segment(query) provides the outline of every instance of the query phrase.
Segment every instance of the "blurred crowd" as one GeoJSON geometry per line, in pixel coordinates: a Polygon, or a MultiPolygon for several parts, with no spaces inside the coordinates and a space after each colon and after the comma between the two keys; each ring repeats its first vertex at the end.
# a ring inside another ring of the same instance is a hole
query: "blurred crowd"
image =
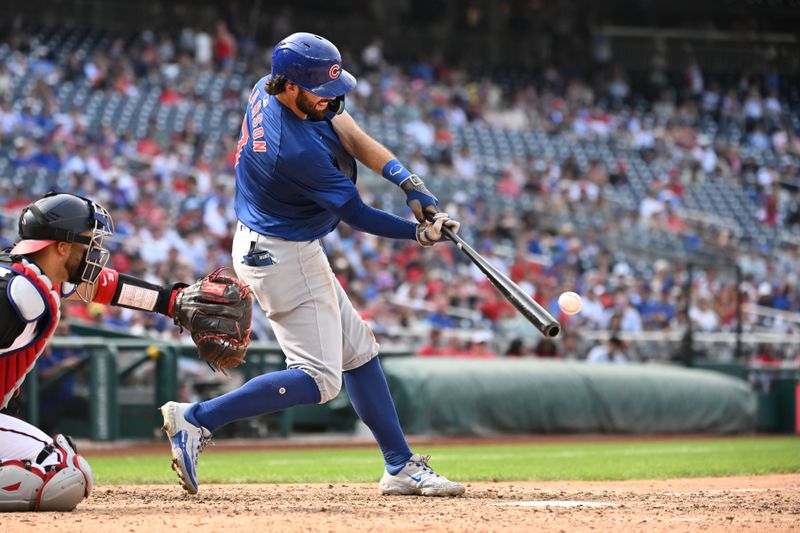
{"type": "MultiPolygon", "coordinates": [[[[683,188],[714,176],[746,191],[762,225],[784,227],[799,223],[800,133],[796,106],[785,98],[786,81],[770,68],[729,79],[708,79],[691,56],[675,71],[656,61],[648,78],[636,82],[612,62],[580,77],[552,67],[512,83],[432,61],[400,65],[387,64],[378,39],[359,51],[343,46],[345,66],[359,76],[359,84],[346,103],[351,112],[370,121],[389,117],[402,125],[402,137],[394,148],[411,169],[425,178],[432,191],[492,179],[492,195],[471,195],[463,191],[442,197],[444,207],[457,219],[481,253],[563,321],[567,331],[558,342],[540,339],[476,268],[448,245],[425,251],[415,243],[382,239],[341,226],[324,242],[335,273],[381,341],[414,341],[423,355],[532,356],[622,362],[636,358],[617,337],[596,346],[581,337],[581,331],[641,332],[734,331],[737,326],[737,281],[730,268],[695,268],[690,276],[686,265],[650,249],[645,255],[612,244],[638,231],[679,235],[687,246],[716,254],[724,264],[741,266],[740,301],[781,311],[800,312],[797,242],[742,244],[730,230],[684,214],[683,188]],[[599,159],[584,162],[542,154],[509,157],[496,172],[485,173],[483,157],[456,140],[456,132],[471,125],[543,133],[576,142],[589,141],[630,148],[644,160],[654,175],[647,194],[633,210],[612,201],[615,189],[628,182],[629,162],[620,157],[613,166],[599,159]],[[579,316],[562,315],[555,304],[559,293],[570,289],[581,293],[585,305],[579,316]],[[598,221],[587,227],[569,222],[578,216],[598,221]]],[[[8,53],[0,64],[0,147],[9,172],[30,168],[47,174],[53,187],[95,198],[111,210],[116,226],[111,267],[159,283],[191,280],[231,261],[233,170],[238,118],[218,143],[189,118],[181,131],[166,131],[154,121],[142,136],[107,125],[92,128],[85,108],[62,106],[60,87],[67,81],[87,87],[90,92],[135,97],[146,87],[159,87],[158,106],[173,106],[204,99],[196,88],[205,73],[238,73],[248,81],[242,88],[225,87],[204,103],[239,116],[251,85],[268,71],[268,49],[234,35],[222,21],[208,29],[187,28],[177,33],[144,32],[111,40],[111,46],[67,55],[63,61],[35,35],[18,28],[4,37],[8,53]],[[21,98],[17,93],[22,79],[31,80],[21,98]]],[[[176,337],[178,331],[163,317],[93,304],[70,306],[66,315],[134,333],[176,337]]],[[[11,243],[19,210],[42,192],[6,178],[0,180],[5,245],[11,243]]],[[[796,331],[792,320],[744,313],[741,317],[743,330],[796,331]]],[[[400,190],[389,200],[371,188],[377,178],[359,184],[367,200],[406,215],[400,190]]],[[[255,335],[263,340],[272,338],[264,316],[257,312],[255,335]]]]}

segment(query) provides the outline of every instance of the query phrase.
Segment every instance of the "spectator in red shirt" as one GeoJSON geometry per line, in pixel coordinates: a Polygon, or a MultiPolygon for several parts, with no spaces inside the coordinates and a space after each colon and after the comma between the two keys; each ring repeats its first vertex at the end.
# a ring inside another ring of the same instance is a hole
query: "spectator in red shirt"
{"type": "Polygon", "coordinates": [[[685,220],[675,211],[670,202],[665,202],[665,208],[663,227],[668,231],[676,233],[685,233],[687,226],[685,220]]]}
{"type": "Polygon", "coordinates": [[[673,168],[669,173],[669,183],[667,187],[669,191],[678,198],[683,198],[684,194],[684,189],[682,184],[680,180],[680,176],[679,172],[677,168],[673,168]]]}
{"type": "Polygon", "coordinates": [[[236,43],[234,38],[224,21],[217,21],[214,42],[214,51],[215,59],[219,68],[226,70],[230,68],[236,55],[236,43]]]}
{"type": "Polygon", "coordinates": [[[429,342],[423,346],[418,350],[417,355],[426,357],[431,356],[440,356],[445,355],[446,351],[444,346],[442,344],[442,333],[441,329],[435,327],[430,330],[429,342]]]}
{"type": "Polygon", "coordinates": [[[152,158],[160,154],[160,148],[155,139],[155,125],[151,123],[146,136],[139,140],[136,146],[136,152],[141,155],[147,157],[152,158]]]}
{"type": "Polygon", "coordinates": [[[497,354],[488,347],[488,342],[493,337],[490,331],[476,331],[471,337],[467,351],[464,355],[470,358],[496,358],[497,354]]]}
{"type": "Polygon", "coordinates": [[[180,94],[172,83],[167,83],[159,98],[159,102],[163,105],[171,105],[180,103],[183,99],[182,95],[180,94]]]}
{"type": "Polygon", "coordinates": [[[17,186],[15,190],[13,196],[5,202],[4,207],[6,211],[17,211],[30,204],[30,199],[29,199],[25,188],[21,186],[17,186]]]}
{"type": "Polygon", "coordinates": [[[512,198],[518,196],[522,191],[522,184],[517,181],[513,174],[509,171],[504,169],[500,180],[497,184],[496,190],[498,195],[505,197],[512,198]]]}

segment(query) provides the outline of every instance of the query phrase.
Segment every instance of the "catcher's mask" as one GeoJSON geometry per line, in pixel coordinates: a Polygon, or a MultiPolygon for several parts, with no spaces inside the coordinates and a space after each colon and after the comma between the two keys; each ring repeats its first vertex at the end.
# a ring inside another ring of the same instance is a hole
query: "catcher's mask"
{"type": "Polygon", "coordinates": [[[81,299],[88,302],[91,298],[96,280],[108,261],[110,253],[103,245],[103,240],[113,235],[114,229],[113,221],[107,210],[96,202],[74,194],[50,192],[23,209],[19,221],[19,240],[12,249],[12,254],[28,255],[36,252],[57,241],[84,244],[88,246],[79,266],[68,281],[79,285],[78,294],[81,299]],[[82,235],[88,231],[91,235],[82,235]]]}

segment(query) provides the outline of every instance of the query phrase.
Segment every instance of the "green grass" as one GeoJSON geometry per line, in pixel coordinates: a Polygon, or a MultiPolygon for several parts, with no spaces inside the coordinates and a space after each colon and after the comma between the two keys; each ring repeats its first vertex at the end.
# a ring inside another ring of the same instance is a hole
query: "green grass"
{"type": "MultiPolygon", "coordinates": [[[[498,480],[608,480],[769,474],[800,472],[800,438],[782,437],[778,438],[749,438],[627,443],[531,444],[426,447],[418,451],[433,454],[432,466],[453,479],[464,481],[498,480]]],[[[201,483],[253,483],[372,482],[379,480],[383,467],[378,449],[350,449],[234,452],[217,452],[212,448],[200,455],[199,476],[201,483]]],[[[165,454],[161,456],[89,457],[97,482],[105,484],[175,483],[175,475],[170,469],[170,457],[165,443],[165,454]]]]}

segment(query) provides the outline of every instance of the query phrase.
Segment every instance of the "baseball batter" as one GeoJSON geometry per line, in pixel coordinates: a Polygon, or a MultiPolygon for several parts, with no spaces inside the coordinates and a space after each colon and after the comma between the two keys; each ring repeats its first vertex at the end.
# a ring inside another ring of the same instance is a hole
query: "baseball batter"
{"type": "Polygon", "coordinates": [[[235,209],[239,219],[232,247],[232,262],[239,278],[250,285],[261,308],[265,311],[286,357],[287,369],[256,377],[236,390],[212,400],[194,404],[166,403],[162,408],[165,431],[170,438],[174,467],[184,488],[193,495],[198,489],[196,459],[215,429],[235,420],[278,411],[297,405],[328,402],[339,393],[343,381],[356,412],[373,433],[383,453],[386,469],[378,486],[383,494],[442,496],[463,495],[464,488],[431,470],[428,456],[413,454],[405,440],[378,357],[379,346],[367,324],[361,319],[333,273],[319,241],[342,221],[361,231],[396,239],[415,239],[425,247],[441,240],[443,225],[457,232],[459,223],[438,210],[438,202],[418,177],[407,170],[387,149],[366,134],[344,109],[344,95],[354,88],[357,80],[342,67],[340,53],[332,43],[312,33],[296,33],[279,42],[273,50],[271,74],[257,82],[249,98],[237,151],[235,209]],[[414,223],[364,204],[356,188],[356,159],[401,187],[418,221],[414,223]]]}
{"type": "MultiPolygon", "coordinates": [[[[24,209],[19,220],[19,241],[10,252],[0,253],[0,407],[5,410],[12,397],[16,394],[55,330],[60,318],[61,298],[79,297],[84,300],[162,313],[170,317],[175,295],[185,284],[161,287],[104,267],[110,254],[103,246],[103,240],[113,234],[113,222],[108,212],[96,202],[75,195],[50,193],[24,209]]],[[[34,426],[6,414],[0,413],[0,511],[70,511],[91,492],[93,481],[91,469],[67,436],[59,435],[52,438],[34,426]]]]}

